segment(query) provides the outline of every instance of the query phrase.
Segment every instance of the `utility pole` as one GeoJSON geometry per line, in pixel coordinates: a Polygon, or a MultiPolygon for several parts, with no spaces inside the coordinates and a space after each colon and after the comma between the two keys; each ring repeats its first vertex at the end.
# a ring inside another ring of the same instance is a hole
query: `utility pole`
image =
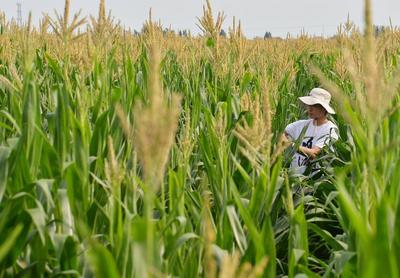
{"type": "Polygon", "coordinates": [[[17,4],[17,24],[20,26],[22,26],[22,5],[19,1],[17,4]]]}

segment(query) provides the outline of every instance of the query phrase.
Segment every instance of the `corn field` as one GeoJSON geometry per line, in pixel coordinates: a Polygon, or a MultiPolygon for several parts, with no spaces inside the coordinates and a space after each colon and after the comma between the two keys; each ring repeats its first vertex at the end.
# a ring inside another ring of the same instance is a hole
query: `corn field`
{"type": "Polygon", "coordinates": [[[249,40],[243,36],[240,22],[233,22],[226,37],[220,37],[224,13],[214,14],[210,2],[206,2],[202,16],[196,20],[203,35],[182,37],[166,31],[149,17],[139,35],[122,28],[111,15],[107,16],[103,0],[97,17],[83,18],[80,14],[70,15],[69,0],[65,0],[64,14],[45,15],[38,26],[33,26],[31,18],[22,27],[0,13],[0,277],[380,277],[400,277],[400,30],[394,27],[377,36],[372,30],[370,0],[365,1],[365,30],[360,30],[350,21],[340,25],[334,37],[325,39],[303,35],[287,39],[249,40]],[[340,137],[332,151],[325,151],[314,161],[325,166],[317,176],[291,176],[287,168],[294,150],[283,135],[285,125],[307,116],[297,100],[315,87],[324,87],[332,93],[337,114],[330,119],[339,126],[340,137]]]}

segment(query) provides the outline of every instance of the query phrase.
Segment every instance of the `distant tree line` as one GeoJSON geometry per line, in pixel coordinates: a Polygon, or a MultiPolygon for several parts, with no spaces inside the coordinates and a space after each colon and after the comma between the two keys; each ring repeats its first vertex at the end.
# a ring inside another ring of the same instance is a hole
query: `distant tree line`
{"type": "MultiPolygon", "coordinates": [[[[165,36],[169,34],[174,34],[179,36],[180,37],[189,37],[191,34],[190,30],[186,29],[176,31],[170,28],[164,28],[160,27],[162,32],[165,36]]],[[[387,26],[379,25],[374,25],[374,30],[375,36],[379,36],[391,30],[391,27],[387,26]]],[[[263,37],[264,40],[273,38],[271,33],[270,31],[266,31],[263,37]]],[[[146,32],[145,27],[143,27],[141,31],[134,30],[134,32],[133,32],[135,36],[139,36],[142,33],[146,32]]],[[[221,37],[227,37],[227,32],[223,29],[221,29],[220,34],[221,37]]],[[[1,32],[1,24],[0,26],[0,34],[1,32]]],[[[260,37],[256,37],[260,39],[262,38],[260,37]]]]}
{"type": "MultiPolygon", "coordinates": [[[[179,30],[176,31],[170,28],[164,28],[160,26],[158,26],[158,27],[163,34],[165,36],[170,34],[179,36],[180,37],[187,37],[191,36],[191,31],[187,29],[179,30]]],[[[141,34],[146,32],[146,26],[143,26],[141,30],[140,31],[136,30],[132,31],[135,36],[139,36],[141,34]]],[[[270,39],[273,37],[272,36],[271,32],[267,31],[266,31],[264,35],[263,39],[270,39]]],[[[223,29],[222,28],[219,35],[225,38],[228,36],[226,31],[223,29]]],[[[262,39],[262,37],[258,37],[256,38],[262,39]]]]}
{"type": "Polygon", "coordinates": [[[390,31],[391,28],[387,26],[379,25],[374,25],[375,36],[379,36],[385,33],[386,32],[390,31]]]}

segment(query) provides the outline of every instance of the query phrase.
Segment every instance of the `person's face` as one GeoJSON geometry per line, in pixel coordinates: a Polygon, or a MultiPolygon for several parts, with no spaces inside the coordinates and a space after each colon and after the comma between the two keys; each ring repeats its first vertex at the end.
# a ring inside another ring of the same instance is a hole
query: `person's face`
{"type": "Polygon", "coordinates": [[[318,119],[322,117],[326,117],[326,110],[320,104],[317,104],[313,105],[306,105],[306,107],[308,114],[311,119],[318,119]]]}

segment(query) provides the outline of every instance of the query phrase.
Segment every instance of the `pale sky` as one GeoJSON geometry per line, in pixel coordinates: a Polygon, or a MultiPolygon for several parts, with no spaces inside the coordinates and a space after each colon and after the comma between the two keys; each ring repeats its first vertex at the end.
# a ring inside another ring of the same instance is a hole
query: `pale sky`
{"type": "MultiPolygon", "coordinates": [[[[339,24],[345,22],[348,14],[352,21],[361,27],[363,20],[363,0],[235,0],[211,0],[215,16],[218,11],[224,11],[226,18],[223,28],[227,31],[232,22],[233,15],[242,23],[243,31],[248,38],[263,36],[266,31],[270,31],[273,36],[285,37],[288,32],[295,36],[303,30],[311,35],[331,35],[335,33],[339,24]]],[[[106,7],[107,11],[111,9],[113,16],[128,28],[140,30],[144,22],[148,17],[149,8],[152,8],[153,20],[160,20],[164,27],[171,27],[175,30],[190,29],[194,35],[200,32],[196,25],[198,17],[202,16],[202,8],[206,1],[198,0],[106,0],[106,7]]],[[[23,19],[26,20],[30,10],[36,23],[44,11],[54,16],[54,10],[62,13],[65,0],[0,0],[0,10],[6,13],[7,18],[17,17],[17,2],[22,3],[22,11],[23,19]]],[[[390,17],[394,26],[400,26],[400,0],[372,0],[374,23],[378,25],[390,25],[390,17]]],[[[99,0],[71,0],[71,7],[73,12],[82,9],[82,15],[98,14],[99,0]]]]}

